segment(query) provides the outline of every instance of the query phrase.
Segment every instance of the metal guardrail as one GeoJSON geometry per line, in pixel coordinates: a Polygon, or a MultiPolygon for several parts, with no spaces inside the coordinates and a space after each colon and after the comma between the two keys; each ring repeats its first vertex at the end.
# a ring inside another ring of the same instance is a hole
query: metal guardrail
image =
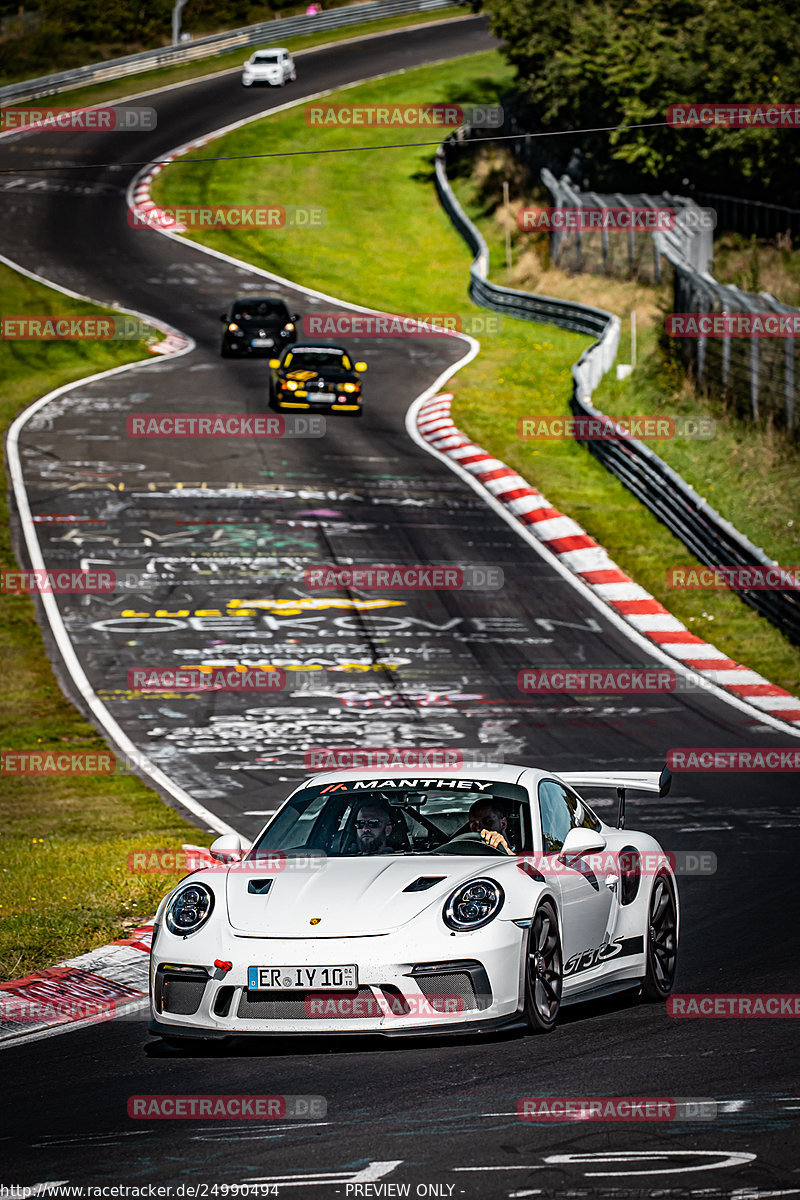
{"type": "Polygon", "coordinates": [[[160,67],[179,65],[203,58],[222,54],[230,50],[265,42],[279,44],[289,37],[361,24],[386,17],[418,13],[425,14],[435,10],[458,6],[460,0],[371,0],[371,2],[318,13],[268,21],[173,46],[161,48],[7,85],[0,89],[0,105],[50,96],[69,89],[137,74],[160,67]]]}
{"type": "MultiPolygon", "coordinates": [[[[621,325],[617,317],[601,309],[501,287],[488,281],[489,254],[485,241],[459,205],[447,178],[447,159],[469,136],[469,130],[462,130],[446,139],[437,150],[435,168],[436,188],[443,207],[476,256],[470,268],[469,294],[476,304],[523,319],[540,321],[598,337],[572,368],[573,386],[570,407],[576,416],[608,420],[591,402],[591,393],[615,359],[621,325]]],[[[634,437],[614,441],[581,439],[592,454],[611,472],[706,566],[775,566],[779,565],[741,534],[650,449],[634,437]]],[[[777,626],[792,643],[800,645],[800,595],[796,592],[757,592],[736,590],[742,599],[777,626]]]]}

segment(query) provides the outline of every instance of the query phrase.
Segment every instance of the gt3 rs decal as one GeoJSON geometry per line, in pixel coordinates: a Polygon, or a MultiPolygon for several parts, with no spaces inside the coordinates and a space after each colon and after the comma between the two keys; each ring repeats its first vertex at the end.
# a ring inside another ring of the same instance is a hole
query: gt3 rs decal
{"type": "Polygon", "coordinates": [[[618,938],[594,948],[587,949],[571,957],[565,964],[563,970],[564,976],[573,975],[584,972],[610,960],[631,956],[642,953],[644,949],[644,940],[642,936],[622,939],[618,938]]]}

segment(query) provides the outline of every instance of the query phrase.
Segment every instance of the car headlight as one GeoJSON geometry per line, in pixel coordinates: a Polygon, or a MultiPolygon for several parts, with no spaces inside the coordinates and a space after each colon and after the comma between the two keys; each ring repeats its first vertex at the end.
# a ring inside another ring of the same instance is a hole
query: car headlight
{"type": "Polygon", "coordinates": [[[236,322],[231,322],[228,326],[228,331],[235,331],[239,330],[239,326],[236,322]]]}
{"type": "Polygon", "coordinates": [[[445,904],[442,915],[445,924],[454,931],[473,931],[487,924],[496,916],[504,901],[504,891],[493,879],[474,879],[458,887],[450,896],[445,904]]]}
{"type": "Polygon", "coordinates": [[[283,332],[289,332],[294,331],[295,327],[294,322],[288,322],[284,327],[283,332]]]}
{"type": "Polygon", "coordinates": [[[359,390],[359,385],[347,382],[341,386],[341,391],[348,393],[353,393],[359,390]]]}
{"type": "Polygon", "coordinates": [[[198,931],[211,915],[214,907],[214,894],[209,887],[201,883],[191,883],[181,888],[170,901],[165,912],[165,921],[168,928],[173,934],[185,937],[198,931]]]}

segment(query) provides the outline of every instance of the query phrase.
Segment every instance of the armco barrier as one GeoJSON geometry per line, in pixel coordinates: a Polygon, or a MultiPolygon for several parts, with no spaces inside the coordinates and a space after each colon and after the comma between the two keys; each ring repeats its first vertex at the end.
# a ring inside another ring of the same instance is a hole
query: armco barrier
{"type": "Polygon", "coordinates": [[[0,87],[0,105],[54,95],[69,89],[137,74],[160,67],[179,65],[206,57],[216,56],[237,48],[265,42],[279,44],[289,37],[361,24],[390,16],[421,14],[458,5],[459,0],[371,0],[371,2],[319,13],[268,21],[184,43],[85,66],[0,87]]]}
{"type": "MultiPolygon", "coordinates": [[[[572,367],[573,387],[570,407],[574,415],[604,419],[604,415],[590,403],[593,390],[615,359],[620,333],[619,318],[598,308],[505,288],[488,281],[489,252],[484,239],[460,207],[447,178],[447,159],[469,138],[470,130],[464,127],[450,135],[437,150],[435,169],[437,193],[446,212],[475,255],[470,271],[469,295],[477,304],[521,319],[544,322],[597,338],[572,367]]],[[[585,440],[586,447],[707,566],[775,566],[779,565],[738,531],[644,444],[633,438],[623,440],[585,440]]],[[[800,598],[796,592],[738,592],[742,599],[777,626],[793,644],[800,644],[800,598]]]]}

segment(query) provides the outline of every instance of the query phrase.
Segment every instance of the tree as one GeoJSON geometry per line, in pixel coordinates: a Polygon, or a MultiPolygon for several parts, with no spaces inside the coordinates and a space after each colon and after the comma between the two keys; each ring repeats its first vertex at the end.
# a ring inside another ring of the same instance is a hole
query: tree
{"type": "Polygon", "coordinates": [[[667,108],[675,103],[792,102],[800,95],[800,38],[792,0],[745,0],[733,6],[720,0],[587,0],[579,5],[567,0],[541,5],[529,0],[481,0],[493,32],[504,41],[504,52],[517,71],[523,125],[532,131],[576,130],[659,123],[650,128],[554,138],[555,155],[564,163],[575,145],[580,144],[593,186],[635,187],[645,186],[680,190],[686,177],[697,187],[797,204],[793,181],[800,163],[800,130],[740,129],[680,129],[664,126],[667,108]]]}

